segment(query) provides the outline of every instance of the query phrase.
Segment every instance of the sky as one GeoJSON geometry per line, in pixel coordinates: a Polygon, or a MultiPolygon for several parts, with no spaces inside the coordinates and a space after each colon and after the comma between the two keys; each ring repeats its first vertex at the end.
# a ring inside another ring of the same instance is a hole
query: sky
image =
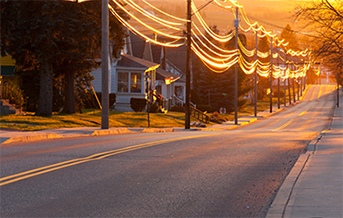
{"type": "MultiPolygon", "coordinates": [[[[263,25],[267,26],[269,24],[267,23],[274,24],[269,26],[271,28],[281,29],[274,26],[285,27],[288,23],[292,26],[297,24],[294,22],[292,17],[295,11],[296,4],[302,4],[307,1],[301,0],[238,0],[239,4],[244,6],[244,8],[248,16],[251,17],[251,21],[264,21],[263,25]]],[[[232,14],[220,8],[216,4],[212,3],[202,10],[202,15],[204,15],[208,24],[212,25],[216,25],[222,29],[225,29],[231,21],[232,14]]],[[[185,12],[186,0],[146,0],[157,5],[163,5],[170,8],[180,6],[185,8],[180,9],[185,12]],[[170,4],[170,2],[174,2],[174,4],[170,4]]],[[[193,0],[199,8],[204,5],[210,0],[193,0]]]]}

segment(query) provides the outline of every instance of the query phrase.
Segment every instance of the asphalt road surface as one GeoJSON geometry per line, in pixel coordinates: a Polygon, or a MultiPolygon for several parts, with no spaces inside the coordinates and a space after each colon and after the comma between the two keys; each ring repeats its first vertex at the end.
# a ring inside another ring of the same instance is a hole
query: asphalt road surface
{"type": "Polygon", "coordinates": [[[317,85],[309,87],[302,102],[266,118],[260,118],[253,123],[228,131],[209,132],[203,131],[186,131],[167,133],[126,134],[109,136],[67,139],[12,144],[11,146],[1,147],[0,217],[264,217],[278,189],[301,153],[305,152],[308,143],[323,130],[330,125],[335,99],[334,86],[317,85]]]}

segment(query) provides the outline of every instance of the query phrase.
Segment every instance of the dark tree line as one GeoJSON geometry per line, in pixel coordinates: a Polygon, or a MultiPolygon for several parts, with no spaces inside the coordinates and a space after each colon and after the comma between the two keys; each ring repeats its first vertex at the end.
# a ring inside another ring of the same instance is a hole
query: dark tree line
{"type": "MultiPolygon", "coordinates": [[[[234,88],[235,84],[234,77],[235,68],[231,67],[230,69],[225,72],[221,73],[217,73],[213,72],[202,63],[200,59],[196,57],[193,60],[194,86],[193,88],[202,100],[202,104],[210,104],[213,111],[219,111],[219,107],[225,107],[228,113],[234,111],[234,88]]],[[[252,87],[249,81],[249,76],[247,75],[238,67],[238,95],[239,99],[238,106],[240,107],[244,106],[247,102],[247,100],[241,98],[244,96],[250,91],[252,87]]],[[[235,40],[234,38],[225,44],[218,44],[218,46],[229,49],[233,49],[235,45],[235,40]]],[[[246,38],[244,34],[239,34],[239,38],[240,38],[243,44],[246,44],[246,38]]],[[[212,28],[213,31],[219,33],[215,25],[212,28]]]]}
{"type": "MultiPolygon", "coordinates": [[[[4,55],[6,51],[15,60],[20,72],[26,72],[26,78],[30,78],[39,82],[39,96],[38,107],[36,111],[36,115],[44,115],[48,116],[52,115],[52,108],[58,99],[53,99],[53,82],[56,78],[60,78],[63,84],[64,98],[64,112],[69,113],[75,113],[75,83],[85,87],[89,86],[91,81],[90,71],[100,65],[101,33],[101,1],[90,1],[79,4],[78,3],[58,0],[34,1],[22,1],[8,0],[1,3],[1,54],[4,55]]],[[[125,32],[120,22],[112,16],[110,16],[110,38],[115,42],[113,52],[116,53],[123,45],[123,39],[125,32]]],[[[23,81],[23,83],[28,83],[31,81],[23,81]]]]}

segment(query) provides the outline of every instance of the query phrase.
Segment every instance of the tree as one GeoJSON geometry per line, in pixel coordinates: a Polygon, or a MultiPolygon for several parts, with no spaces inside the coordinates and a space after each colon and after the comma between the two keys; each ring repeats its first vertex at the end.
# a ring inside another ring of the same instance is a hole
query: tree
{"type": "Polygon", "coordinates": [[[298,7],[294,16],[297,20],[304,19],[305,23],[304,28],[312,32],[316,36],[308,39],[312,41],[314,58],[318,60],[323,60],[323,64],[331,68],[331,70],[335,73],[340,84],[343,85],[343,75],[342,71],[343,67],[343,0],[337,0],[329,1],[327,0],[317,0],[305,5],[301,5],[298,7]]]}
{"type": "Polygon", "coordinates": [[[289,42],[288,47],[289,48],[293,50],[297,51],[299,50],[299,46],[296,34],[292,29],[290,25],[288,23],[285,28],[282,30],[281,35],[281,39],[285,39],[286,42],[289,42]]]}
{"type": "MultiPolygon", "coordinates": [[[[53,77],[58,74],[65,74],[65,97],[66,101],[65,108],[66,112],[71,113],[75,112],[74,81],[74,75],[76,71],[78,76],[82,76],[98,65],[95,59],[100,57],[99,52],[101,44],[101,2],[87,2],[80,4],[57,0],[51,0],[47,1],[8,1],[1,3],[1,38],[2,56],[6,50],[15,60],[18,66],[23,72],[37,68],[40,78],[40,85],[39,100],[36,115],[44,115],[48,116],[52,115],[53,77]]],[[[123,44],[124,31],[119,21],[112,16],[110,20],[110,36],[115,42],[114,54],[123,44]]]]}
{"type": "MultiPolygon", "coordinates": [[[[220,107],[226,107],[228,113],[234,111],[234,88],[235,84],[234,77],[234,66],[225,72],[219,74],[213,72],[202,63],[199,58],[195,58],[192,62],[194,67],[193,68],[194,76],[196,79],[194,82],[195,90],[199,95],[202,99],[202,102],[207,102],[211,105],[213,110],[218,111],[220,107]]],[[[249,77],[238,67],[238,97],[241,97],[251,90],[251,88],[247,81],[249,77]]],[[[235,40],[234,38],[226,44],[219,44],[217,45],[230,50],[235,48],[235,40]]],[[[245,46],[246,38],[244,34],[239,34],[239,38],[245,46]]],[[[215,26],[211,27],[214,32],[218,33],[219,31],[215,26]]],[[[243,100],[239,102],[239,106],[244,106],[243,100]]]]}
{"type": "MultiPolygon", "coordinates": [[[[266,89],[269,88],[270,88],[270,82],[269,78],[259,76],[257,88],[257,98],[259,99],[263,99],[266,95],[266,89]]],[[[268,36],[264,36],[266,37],[259,38],[258,43],[258,50],[264,53],[269,52],[270,52],[270,48],[271,44],[268,39],[268,36]]],[[[270,63],[271,59],[270,55],[265,58],[258,57],[261,62],[264,63],[270,63]]]]}

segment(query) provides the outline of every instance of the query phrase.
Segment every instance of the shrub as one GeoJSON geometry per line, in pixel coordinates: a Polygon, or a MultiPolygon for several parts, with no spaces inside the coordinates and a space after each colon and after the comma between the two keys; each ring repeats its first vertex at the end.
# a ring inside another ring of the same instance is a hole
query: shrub
{"type": "Polygon", "coordinates": [[[198,94],[192,89],[191,92],[191,102],[197,105],[202,105],[202,101],[198,94]]]}
{"type": "MultiPolygon", "coordinates": [[[[100,109],[99,105],[95,96],[93,92],[92,91],[88,91],[87,94],[90,95],[89,100],[84,102],[85,106],[83,107],[88,108],[95,108],[100,109]]],[[[109,96],[109,109],[116,101],[116,94],[114,93],[110,93],[109,96]]],[[[101,92],[96,92],[96,94],[101,105],[102,97],[101,92]]]]}
{"type": "Polygon", "coordinates": [[[136,112],[143,112],[146,106],[147,102],[148,101],[144,98],[131,98],[130,101],[130,107],[136,112]]]}
{"type": "Polygon", "coordinates": [[[172,111],[181,112],[185,112],[185,108],[182,106],[174,106],[169,110],[172,111]]]}
{"type": "Polygon", "coordinates": [[[248,100],[246,99],[242,99],[238,101],[238,106],[237,104],[238,108],[239,109],[240,109],[247,105],[248,104],[248,100]]]}
{"type": "Polygon", "coordinates": [[[154,103],[150,105],[149,113],[156,113],[157,112],[159,108],[157,103],[154,103]]]}

